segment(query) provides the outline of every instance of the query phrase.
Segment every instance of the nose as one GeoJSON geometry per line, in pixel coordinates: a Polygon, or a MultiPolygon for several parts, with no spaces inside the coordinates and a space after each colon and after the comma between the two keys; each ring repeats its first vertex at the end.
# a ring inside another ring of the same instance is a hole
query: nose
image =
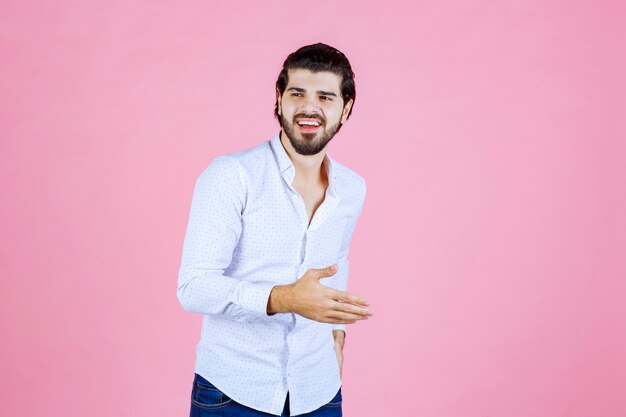
{"type": "Polygon", "coordinates": [[[302,106],[302,110],[308,114],[313,113],[319,113],[319,108],[318,104],[314,95],[310,95],[306,97],[305,101],[302,106]]]}

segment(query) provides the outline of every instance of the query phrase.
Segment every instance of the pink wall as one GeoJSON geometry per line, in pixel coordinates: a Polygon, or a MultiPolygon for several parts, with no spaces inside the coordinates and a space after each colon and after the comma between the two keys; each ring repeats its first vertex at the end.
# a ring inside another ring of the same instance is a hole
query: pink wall
{"type": "Polygon", "coordinates": [[[303,44],[324,41],[344,50],[355,67],[358,94],[353,115],[331,146],[331,155],[361,173],[368,181],[368,197],[352,248],[350,290],[371,300],[374,319],[348,327],[344,373],[344,415],[364,417],[399,416],[450,417],[577,417],[626,415],[626,187],[624,1],[531,1],[512,2],[383,2],[365,5],[358,1],[282,2],[47,1],[2,3],[0,15],[0,229],[0,333],[0,416],[180,416],[188,414],[195,348],[202,318],[182,311],[174,290],[194,180],[215,155],[251,147],[274,136],[279,126],[272,116],[275,78],[286,55],[303,44]]]}

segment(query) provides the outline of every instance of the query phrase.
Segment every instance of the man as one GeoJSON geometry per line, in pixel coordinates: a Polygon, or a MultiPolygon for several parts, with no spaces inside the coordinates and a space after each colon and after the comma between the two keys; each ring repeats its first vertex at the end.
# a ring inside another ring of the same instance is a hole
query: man
{"type": "Polygon", "coordinates": [[[203,314],[202,334],[197,347],[190,415],[235,416],[299,415],[308,416],[342,416],[341,373],[346,325],[372,316],[367,300],[347,292],[349,244],[365,198],[364,178],[327,156],[328,144],[351,114],[355,98],[354,75],[345,55],[330,46],[319,43],[302,47],[288,56],[276,83],[276,103],[275,110],[281,129],[275,137],[253,148],[215,158],[198,179],[195,185],[179,274],[177,296],[185,311],[203,314]]]}

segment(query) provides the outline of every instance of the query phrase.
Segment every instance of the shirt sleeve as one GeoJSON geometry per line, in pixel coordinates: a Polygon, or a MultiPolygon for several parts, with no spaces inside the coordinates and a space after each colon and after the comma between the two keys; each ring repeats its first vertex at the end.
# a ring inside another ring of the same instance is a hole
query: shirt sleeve
{"type": "MultiPolygon", "coordinates": [[[[358,220],[362,212],[366,191],[365,183],[363,183],[363,188],[361,202],[357,211],[345,230],[338,262],[338,269],[336,273],[337,277],[337,290],[346,291],[347,289],[349,273],[349,262],[348,258],[349,252],[349,246],[358,220]]],[[[332,330],[341,330],[346,331],[346,324],[332,324],[332,330]]]]}
{"type": "Polygon", "coordinates": [[[275,284],[266,282],[252,282],[225,275],[225,271],[231,263],[233,252],[239,241],[242,230],[242,215],[246,202],[247,192],[242,166],[230,157],[223,155],[214,159],[198,178],[194,188],[189,218],[184,240],[181,264],[178,275],[177,297],[185,311],[210,315],[222,315],[237,321],[246,321],[252,317],[267,316],[267,304],[271,290],[275,284]]]}

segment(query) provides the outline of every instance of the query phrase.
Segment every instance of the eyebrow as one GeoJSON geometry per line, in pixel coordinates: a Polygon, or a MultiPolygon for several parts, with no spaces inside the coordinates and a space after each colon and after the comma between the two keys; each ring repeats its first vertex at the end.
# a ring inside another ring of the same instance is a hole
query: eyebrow
{"type": "MultiPolygon", "coordinates": [[[[337,96],[334,92],[324,91],[318,90],[317,93],[318,94],[324,95],[337,97],[337,96]]],[[[288,91],[293,91],[291,90],[298,92],[306,92],[306,90],[302,88],[295,87],[291,87],[286,90],[288,91]]]]}

